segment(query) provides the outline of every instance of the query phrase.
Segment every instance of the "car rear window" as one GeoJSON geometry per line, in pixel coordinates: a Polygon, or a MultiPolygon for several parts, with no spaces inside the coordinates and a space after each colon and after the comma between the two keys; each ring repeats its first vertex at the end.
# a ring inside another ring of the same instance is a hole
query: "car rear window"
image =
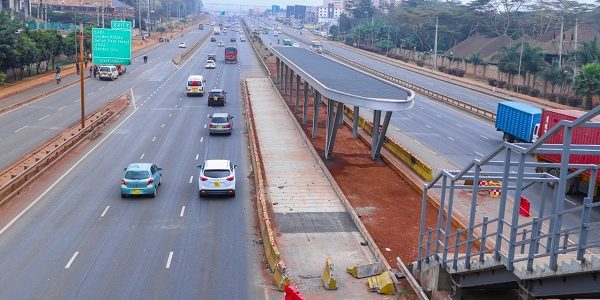
{"type": "Polygon", "coordinates": [[[202,85],[201,81],[188,81],[187,85],[190,86],[200,86],[202,85]]]}
{"type": "Polygon", "coordinates": [[[213,117],[211,121],[213,123],[227,123],[227,118],[223,117],[213,117]]]}
{"type": "Polygon", "coordinates": [[[151,177],[148,175],[150,175],[148,171],[127,171],[125,175],[125,178],[128,179],[135,179],[133,180],[140,179],[145,179],[151,177]]]}
{"type": "Polygon", "coordinates": [[[210,96],[221,96],[221,92],[210,92],[210,96]]]}
{"type": "Polygon", "coordinates": [[[106,67],[100,67],[99,71],[102,72],[110,72],[110,68],[106,67]]]}
{"type": "Polygon", "coordinates": [[[204,170],[204,176],[210,178],[222,178],[227,177],[229,176],[231,172],[228,170],[204,170]]]}

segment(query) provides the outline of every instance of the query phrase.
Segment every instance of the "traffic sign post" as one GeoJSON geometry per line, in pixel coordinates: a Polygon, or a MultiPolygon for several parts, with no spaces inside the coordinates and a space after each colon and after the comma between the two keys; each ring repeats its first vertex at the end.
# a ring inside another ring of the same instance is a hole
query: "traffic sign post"
{"type": "MultiPolygon", "coordinates": [[[[131,29],[112,29],[92,28],[92,43],[93,63],[99,65],[107,64],[120,65],[129,65],[131,62],[131,29]]],[[[127,22],[131,26],[131,22],[127,22]]],[[[125,24],[118,24],[117,26],[125,24]]],[[[116,23],[111,23],[112,25],[116,23]]]]}

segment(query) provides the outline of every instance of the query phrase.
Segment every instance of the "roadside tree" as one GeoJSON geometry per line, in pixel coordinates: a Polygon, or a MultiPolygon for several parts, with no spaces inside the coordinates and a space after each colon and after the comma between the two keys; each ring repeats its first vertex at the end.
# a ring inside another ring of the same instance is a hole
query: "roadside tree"
{"type": "Polygon", "coordinates": [[[600,63],[593,63],[591,64],[586,64],[583,68],[575,78],[573,88],[577,95],[584,96],[586,100],[585,101],[585,106],[587,110],[592,109],[593,105],[592,100],[595,95],[600,95],[600,63]]]}

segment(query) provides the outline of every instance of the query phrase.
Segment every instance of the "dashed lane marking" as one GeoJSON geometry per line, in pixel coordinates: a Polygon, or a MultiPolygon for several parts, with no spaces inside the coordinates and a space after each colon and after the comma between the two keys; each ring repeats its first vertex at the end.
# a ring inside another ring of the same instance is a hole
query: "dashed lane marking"
{"type": "Polygon", "coordinates": [[[48,114],[38,119],[38,121],[40,121],[48,117],[50,115],[48,114]]]}
{"type": "Polygon", "coordinates": [[[190,176],[189,183],[192,183],[193,181],[193,176],[194,175],[190,176]]]}
{"type": "Polygon", "coordinates": [[[455,141],[453,138],[449,137],[446,137],[452,141],[455,141]]]}
{"type": "Polygon", "coordinates": [[[427,127],[429,129],[433,128],[432,127],[428,125],[425,125],[425,127],[427,127]]]}
{"type": "Polygon", "coordinates": [[[482,135],[479,136],[483,138],[485,139],[488,139],[486,136],[482,135]]]}
{"type": "Polygon", "coordinates": [[[203,137],[201,137],[200,143],[204,142],[203,141],[203,137]]]}
{"type": "Polygon", "coordinates": [[[64,106],[60,108],[59,107],[58,111],[63,110],[65,108],[67,108],[67,106],[64,106]]]}
{"type": "Polygon", "coordinates": [[[164,128],[166,124],[164,122],[161,127],[162,128],[164,128]]]}
{"type": "Polygon", "coordinates": [[[65,266],[65,269],[69,269],[72,264],[77,256],[79,252],[77,250],[77,253],[76,251],[65,266]]]}
{"type": "Polygon", "coordinates": [[[180,213],[180,217],[183,217],[185,212],[185,208],[187,207],[184,206],[183,205],[180,213]]]}
{"type": "Polygon", "coordinates": [[[156,137],[153,137],[152,142],[156,141],[156,137]]]}
{"type": "Polygon", "coordinates": [[[173,255],[173,254],[172,250],[169,254],[166,265],[166,269],[169,269],[170,267],[173,255]]]}
{"type": "Polygon", "coordinates": [[[14,131],[14,133],[16,133],[30,126],[28,125],[26,125],[14,131]]]}
{"type": "Polygon", "coordinates": [[[199,158],[199,154],[197,154],[195,158],[195,160],[198,160],[199,158]]]}
{"type": "Polygon", "coordinates": [[[106,206],[106,207],[103,212],[102,211],[101,217],[104,217],[109,209],[110,207],[111,206],[106,206]]]}
{"type": "Polygon", "coordinates": [[[144,153],[140,156],[140,160],[142,160],[145,155],[145,153],[144,153]]]}

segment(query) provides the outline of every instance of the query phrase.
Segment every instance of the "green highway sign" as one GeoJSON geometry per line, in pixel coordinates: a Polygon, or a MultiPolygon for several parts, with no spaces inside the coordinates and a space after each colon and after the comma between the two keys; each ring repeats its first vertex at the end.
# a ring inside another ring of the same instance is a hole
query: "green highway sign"
{"type": "Polygon", "coordinates": [[[132,22],[128,21],[122,21],[112,20],[111,23],[111,28],[114,29],[120,29],[131,30],[132,28],[132,22]]]}
{"type": "Polygon", "coordinates": [[[92,28],[92,63],[100,65],[112,64],[117,65],[129,65],[131,62],[131,30],[114,29],[92,28]]]}

